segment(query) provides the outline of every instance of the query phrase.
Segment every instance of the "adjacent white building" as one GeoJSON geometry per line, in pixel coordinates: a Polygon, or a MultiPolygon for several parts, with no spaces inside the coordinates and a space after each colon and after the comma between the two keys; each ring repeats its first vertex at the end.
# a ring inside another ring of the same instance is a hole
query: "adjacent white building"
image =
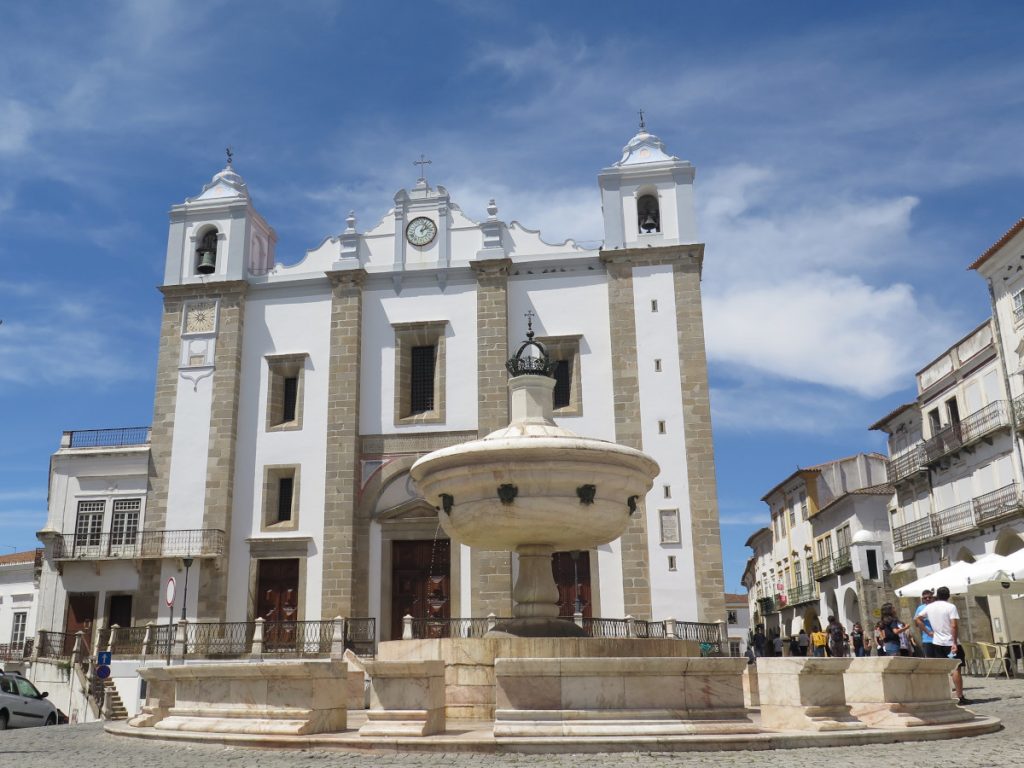
{"type": "Polygon", "coordinates": [[[662,471],[621,539],[590,552],[557,554],[553,564],[564,613],[717,622],[725,612],[700,286],[704,248],[694,224],[693,165],[668,154],[662,141],[642,128],[598,178],[605,228],[604,246],[590,250],[570,241],[552,245],[518,222],[504,222],[493,200],[482,222],[468,217],[445,188],[422,178],[381,205],[382,216],[364,228],[350,213],[343,228],[290,265],[277,261],[275,231],[256,210],[244,181],[229,163],[195,196],[171,208],[153,424],[150,429],[68,432],[53,460],[48,521],[40,536],[46,547],[41,628],[57,631],[112,624],[136,626],[181,617],[208,622],[374,617],[381,640],[399,636],[402,617],[510,616],[514,557],[451,542],[437,524],[436,499],[421,499],[407,474],[414,460],[427,452],[485,434],[508,423],[505,361],[526,332],[528,319],[556,362],[555,418],[563,428],[643,449],[658,461],[662,471]],[[177,583],[173,608],[163,598],[170,578],[177,583]]]}
{"type": "Polygon", "coordinates": [[[830,614],[850,628],[856,621],[866,625],[873,613],[887,598],[886,569],[893,556],[888,528],[887,509],[893,490],[886,480],[886,457],[872,453],[864,453],[797,470],[768,492],[762,499],[770,510],[770,525],[755,532],[746,543],[753,551],[743,575],[753,627],[763,626],[769,636],[791,637],[802,629],[809,631],[817,624],[824,626],[830,614]]]}
{"type": "Polygon", "coordinates": [[[747,594],[726,593],[725,597],[727,634],[729,646],[729,655],[736,657],[743,656],[746,652],[751,631],[750,614],[747,594]]]}
{"type": "Polygon", "coordinates": [[[39,569],[41,565],[41,552],[30,550],[0,555],[0,669],[22,663],[34,634],[36,619],[39,569]]]}

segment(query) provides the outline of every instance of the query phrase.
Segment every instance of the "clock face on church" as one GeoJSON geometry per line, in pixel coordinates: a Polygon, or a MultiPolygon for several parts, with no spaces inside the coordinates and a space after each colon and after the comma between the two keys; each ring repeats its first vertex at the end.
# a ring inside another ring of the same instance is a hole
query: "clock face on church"
{"type": "Polygon", "coordinates": [[[410,244],[417,246],[423,246],[429,244],[435,237],[437,233],[437,225],[430,219],[426,217],[418,217],[409,222],[406,228],[406,238],[410,244]]]}

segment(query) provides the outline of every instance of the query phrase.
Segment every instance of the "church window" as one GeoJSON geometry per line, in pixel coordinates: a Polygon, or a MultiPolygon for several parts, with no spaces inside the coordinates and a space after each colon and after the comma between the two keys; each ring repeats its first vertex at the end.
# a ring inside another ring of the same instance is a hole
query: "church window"
{"type": "Polygon", "coordinates": [[[666,422],[663,420],[658,420],[658,434],[666,434],[667,432],[666,422]]]}
{"type": "Polygon", "coordinates": [[[299,490],[299,468],[295,466],[269,466],[265,468],[263,511],[263,530],[294,529],[297,525],[299,490]]]}
{"type": "Polygon", "coordinates": [[[651,312],[658,312],[658,301],[657,299],[653,299],[650,303],[651,308],[651,312]]]}
{"type": "Polygon", "coordinates": [[[436,348],[432,346],[419,346],[411,348],[410,405],[410,414],[414,415],[432,411],[434,406],[434,379],[436,360],[436,348]]]}
{"type": "Polygon", "coordinates": [[[214,228],[206,231],[200,239],[195,256],[195,270],[197,274],[204,275],[212,274],[216,271],[218,242],[218,231],[214,228]]]}
{"type": "Polygon", "coordinates": [[[553,409],[555,417],[582,416],[580,364],[580,342],[582,337],[578,335],[569,336],[541,337],[536,338],[545,348],[550,359],[554,364],[555,387],[553,391],[553,409]]]}
{"type": "Polygon", "coordinates": [[[662,372],[662,360],[660,359],[655,359],[654,364],[654,368],[655,372],[662,372]]]}
{"type": "Polygon", "coordinates": [[[419,423],[443,423],[445,418],[445,336],[447,320],[393,324],[395,339],[394,417],[395,425],[419,423]]]}
{"type": "Polygon", "coordinates": [[[677,571],[677,556],[668,556],[668,571],[677,571]]]}
{"type": "Polygon", "coordinates": [[[267,355],[268,371],[268,384],[266,430],[271,431],[280,431],[302,429],[302,407],[305,365],[307,357],[305,353],[289,355],[267,355]]]}
{"type": "Polygon", "coordinates": [[[638,227],[640,233],[648,234],[661,232],[660,219],[660,210],[658,200],[656,196],[651,194],[644,194],[639,197],[637,201],[638,227]]]}

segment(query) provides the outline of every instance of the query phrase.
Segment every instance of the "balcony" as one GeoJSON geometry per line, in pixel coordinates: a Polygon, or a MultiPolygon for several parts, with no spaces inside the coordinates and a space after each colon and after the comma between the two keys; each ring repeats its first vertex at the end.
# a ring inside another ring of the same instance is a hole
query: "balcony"
{"type": "Polygon", "coordinates": [[[818,560],[814,563],[813,570],[813,575],[814,579],[819,581],[824,579],[833,574],[839,573],[851,567],[851,562],[850,553],[848,548],[843,548],[837,553],[818,560]]]}
{"type": "Polygon", "coordinates": [[[895,483],[912,476],[927,471],[927,460],[923,442],[915,444],[912,448],[890,458],[888,462],[888,478],[890,482],[895,483]]]}
{"type": "Polygon", "coordinates": [[[57,540],[53,556],[58,560],[118,560],[176,558],[180,557],[209,558],[223,555],[225,547],[225,533],[218,529],[203,529],[199,530],[163,530],[141,531],[135,533],[63,534],[57,540]]]}
{"type": "Polygon", "coordinates": [[[84,448],[104,448],[148,445],[150,440],[150,427],[131,427],[110,429],[66,431],[62,434],[61,447],[77,449],[84,448]]]}
{"type": "Polygon", "coordinates": [[[950,508],[940,511],[893,529],[894,543],[897,550],[906,550],[936,540],[967,532],[1001,519],[1020,514],[1024,509],[1024,501],[1015,482],[950,508]]]}
{"type": "Polygon", "coordinates": [[[788,590],[788,604],[792,606],[817,601],[819,596],[816,583],[809,583],[792,588],[788,590]]]}
{"type": "Polygon", "coordinates": [[[996,401],[966,417],[960,421],[941,430],[923,444],[927,462],[931,464],[945,456],[956,452],[973,444],[994,432],[1010,425],[1009,411],[1006,401],[996,401]]]}
{"type": "Polygon", "coordinates": [[[1016,424],[1018,425],[1018,429],[1024,429],[1024,395],[1020,395],[1013,399],[1013,407],[1016,424]]]}
{"type": "Polygon", "coordinates": [[[758,598],[757,603],[758,609],[762,616],[765,616],[771,613],[778,612],[779,608],[776,605],[775,599],[771,597],[767,597],[763,598],[758,598]]]}

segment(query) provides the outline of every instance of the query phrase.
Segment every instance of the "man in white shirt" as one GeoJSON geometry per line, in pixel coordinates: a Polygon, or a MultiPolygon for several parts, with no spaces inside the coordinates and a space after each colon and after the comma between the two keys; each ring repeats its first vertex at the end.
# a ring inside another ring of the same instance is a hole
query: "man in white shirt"
{"type": "Polygon", "coordinates": [[[964,705],[970,703],[963,695],[962,675],[960,669],[964,663],[964,651],[959,645],[959,615],[957,607],[948,601],[950,594],[947,587],[940,587],[935,594],[935,599],[925,606],[914,618],[918,628],[924,631],[927,622],[930,626],[933,637],[931,652],[932,658],[957,658],[959,663],[951,675],[959,704],[964,705]]]}

